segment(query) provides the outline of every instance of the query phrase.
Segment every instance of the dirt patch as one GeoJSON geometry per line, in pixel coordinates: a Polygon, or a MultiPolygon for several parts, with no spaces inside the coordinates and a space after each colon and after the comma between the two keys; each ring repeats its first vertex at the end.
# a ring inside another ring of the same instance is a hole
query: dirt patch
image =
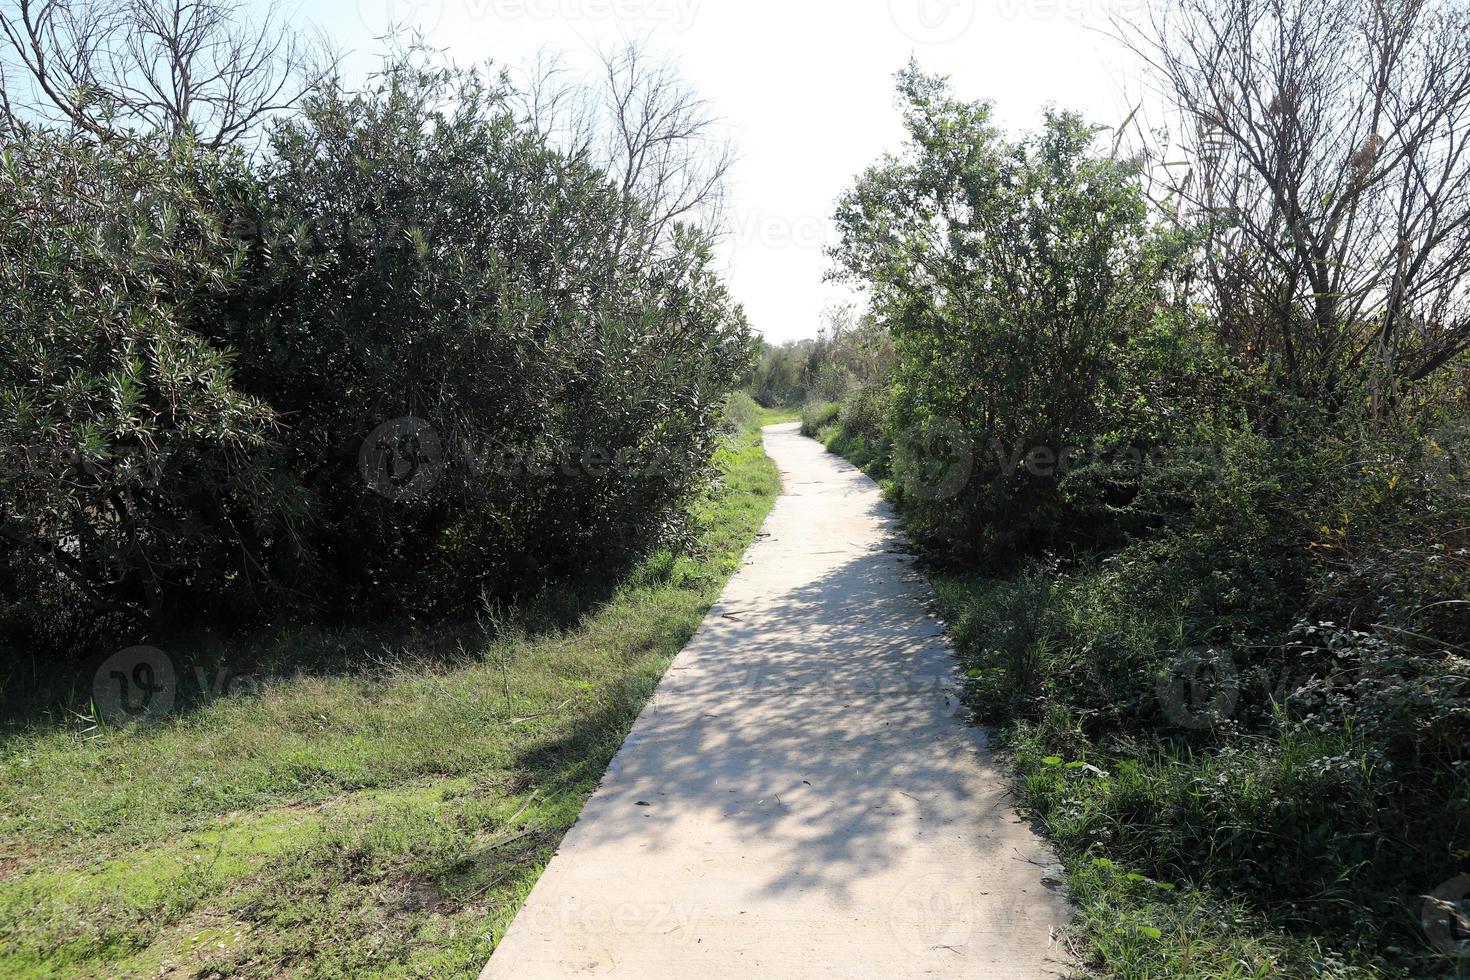
{"type": "Polygon", "coordinates": [[[30,845],[22,843],[17,843],[5,847],[0,853],[0,879],[16,876],[25,871],[32,864],[44,856],[40,850],[30,845]]]}
{"type": "Polygon", "coordinates": [[[438,889],[430,882],[422,878],[408,876],[384,883],[377,897],[380,905],[391,914],[404,915],[426,910],[432,914],[443,914],[454,910],[454,905],[446,902],[438,889]]]}

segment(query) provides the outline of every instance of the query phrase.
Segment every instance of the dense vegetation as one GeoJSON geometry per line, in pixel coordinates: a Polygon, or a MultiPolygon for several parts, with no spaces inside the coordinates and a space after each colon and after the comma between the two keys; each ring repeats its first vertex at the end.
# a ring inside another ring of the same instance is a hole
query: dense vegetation
{"type": "MultiPolygon", "coordinates": [[[[591,787],[668,658],[693,630],[776,490],[752,430],[755,407],[724,395],[742,377],[765,406],[803,404],[803,427],[883,479],[937,575],[939,600],[964,657],[975,714],[1005,727],[1025,796],[1069,867],[1088,953],[1099,968],[1125,977],[1430,976],[1464,973],[1470,915],[1470,267],[1470,17],[1462,2],[1173,0],[1139,33],[1183,126],[1132,156],[1073,113],[1053,112],[1018,139],[917,67],[899,75],[908,143],[861,175],[838,209],[838,271],[868,292],[867,316],[838,312],[818,341],[761,350],[714,272],[697,199],[725,170],[669,148],[703,131],[694,102],[653,110],[635,88],[623,103],[675,128],[643,135],[657,150],[575,134],[538,113],[559,98],[404,54],[356,92],[320,75],[298,100],[268,86],[245,104],[236,81],[270,74],[240,63],[192,102],[105,86],[87,59],[39,59],[56,35],[0,12],[0,27],[53,103],[50,116],[0,109],[0,682],[44,703],[73,673],[57,666],[137,640],[190,636],[171,667],[204,685],[156,728],[113,727],[90,705],[91,671],[63,723],[47,716],[5,733],[0,847],[0,954],[13,974],[174,968],[258,975],[473,969],[591,787]],[[259,697],[227,697],[241,676],[259,697]]],[[[119,40],[115,58],[155,56],[119,40]]]]}
{"type": "Polygon", "coordinates": [[[826,321],[815,340],[804,340],[775,344],[762,341],[757,359],[745,381],[745,388],[758,403],[767,406],[801,407],[809,403],[834,404],[845,399],[853,384],[885,382],[892,363],[891,345],[887,333],[867,318],[859,319],[850,306],[835,306],[827,312],[826,321]]]}
{"type": "Polygon", "coordinates": [[[277,115],[258,154],[202,144],[188,132],[96,132],[11,121],[0,129],[0,435],[7,465],[0,474],[0,639],[11,658],[42,662],[201,621],[228,628],[308,615],[328,621],[475,610],[690,537],[688,504],[709,479],[724,397],[750,363],[749,328],[711,268],[709,239],[693,225],[668,221],[654,195],[549,138],[506,83],[440,67],[413,52],[394,57],[362,91],[322,81],[290,112],[277,115]]]}
{"type": "Polygon", "coordinates": [[[1470,429],[1466,423],[1470,208],[1457,127],[1470,87],[1435,105],[1385,95],[1467,76],[1464,59],[1434,59],[1465,39],[1465,9],[1449,3],[1397,8],[1389,21],[1347,4],[1279,4],[1250,15],[1227,4],[1197,3],[1193,32],[1170,20],[1160,59],[1196,57],[1180,80],[1216,79],[1218,106],[1180,105],[1200,135],[1192,179],[1151,164],[1069,113],[1049,112],[1036,133],[1010,139],[991,124],[989,104],[963,101],[913,66],[898,77],[908,142],[859,178],[838,208],[840,273],[868,291],[873,350],[892,349],[866,376],[808,360],[801,374],[843,373],[842,391],[810,390],[804,427],[882,478],[936,574],[940,605],[964,658],[976,715],[1006,730],[1028,804],[1068,864],[1092,962],[1113,976],[1448,976],[1461,969],[1470,847],[1470,429]],[[1388,220],[1421,180],[1437,181],[1430,227],[1388,220]],[[1365,145],[1350,101],[1376,77],[1379,135],[1365,145]],[[1327,59],[1360,58],[1361,76],[1328,75],[1327,59]],[[1251,99],[1260,109],[1250,126],[1230,117],[1251,99]],[[1381,253],[1420,257],[1415,264],[1370,262],[1381,253]],[[1259,75],[1224,71],[1250,57],[1259,75]],[[1338,147],[1372,150],[1337,160],[1338,147]]]}

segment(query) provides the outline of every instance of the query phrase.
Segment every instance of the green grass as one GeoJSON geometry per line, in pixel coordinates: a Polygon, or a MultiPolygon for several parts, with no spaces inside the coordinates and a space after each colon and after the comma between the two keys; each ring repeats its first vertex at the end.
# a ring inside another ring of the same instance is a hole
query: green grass
{"type": "MultiPolygon", "coordinates": [[[[1152,651],[1172,643],[1143,610],[1117,599],[1107,572],[1078,571],[1059,578],[936,577],[938,615],[947,623],[969,680],[969,701],[980,717],[996,723],[1016,779],[1018,801],[1054,846],[1065,868],[1078,913],[1073,933],[1098,976],[1133,979],[1465,977],[1470,964],[1437,954],[1423,939],[1417,920],[1423,901],[1412,889],[1396,896],[1374,895],[1367,878],[1371,871],[1335,849],[1365,834],[1353,831],[1358,809],[1365,827],[1380,817],[1363,782],[1372,769],[1360,747],[1332,738],[1268,732],[1194,743],[1172,731],[1136,724],[1100,737],[1084,719],[1104,709],[1082,706],[1076,691],[1091,684],[1108,687],[1104,672],[1122,650],[1152,651]]],[[[1399,863],[1410,860],[1407,847],[1397,845],[1399,863]]],[[[1135,657],[1129,670],[1149,669],[1135,657]]]]}
{"type": "MultiPolygon", "coordinates": [[[[476,974],[599,779],[671,659],[691,636],[770,510],[780,482],[749,425],[718,455],[723,479],[699,509],[704,531],[697,555],[654,555],[632,570],[606,597],[559,596],[554,611],[409,632],[297,630],[236,642],[245,661],[268,666],[248,691],[193,705],[152,729],[106,728],[80,715],[0,737],[0,974],[8,977],[145,977],[173,969],[187,976],[403,977],[476,974]],[[279,666],[343,662],[359,667],[293,675],[279,666]]],[[[218,660],[218,649],[176,660],[218,660]]]]}
{"type": "Polygon", "coordinates": [[[801,418],[801,409],[797,407],[781,407],[767,408],[759,405],[757,415],[761,426],[767,425],[798,422],[801,418]]]}

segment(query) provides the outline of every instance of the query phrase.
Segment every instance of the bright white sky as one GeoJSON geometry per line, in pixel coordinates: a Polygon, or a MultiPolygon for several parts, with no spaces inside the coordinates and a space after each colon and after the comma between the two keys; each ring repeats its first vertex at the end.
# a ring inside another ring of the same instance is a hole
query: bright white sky
{"type": "Polygon", "coordinates": [[[349,54],[343,72],[350,81],[375,67],[379,37],[391,23],[414,23],[461,65],[493,60],[518,65],[542,48],[565,52],[574,65],[590,52],[636,36],[654,51],[677,62],[686,78],[728,124],[740,153],[731,202],[731,232],[723,248],[731,287],[757,329],[773,342],[815,336],[824,306],[852,295],[822,278],[830,265],[822,250],[833,238],[829,219],[837,198],[861,170],[902,138],[891,78],[913,54],[925,70],[950,74],[959,96],[994,99],[1001,123],[1012,132],[1034,126],[1045,103],[1082,111],[1095,123],[1115,125],[1124,120],[1143,89],[1134,60],[1104,34],[1109,13],[1139,14],[1142,0],[620,0],[287,0],[293,21],[313,21],[349,54]]]}

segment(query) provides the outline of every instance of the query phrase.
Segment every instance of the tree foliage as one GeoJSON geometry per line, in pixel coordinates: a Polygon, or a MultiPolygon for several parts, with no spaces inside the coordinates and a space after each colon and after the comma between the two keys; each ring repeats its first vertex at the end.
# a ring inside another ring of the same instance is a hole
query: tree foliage
{"type": "Polygon", "coordinates": [[[1065,448],[1088,446],[1111,428],[1109,411],[1126,389],[1124,350],[1171,314],[1162,276],[1170,246],[1149,228],[1135,168],[1096,151],[1095,132],[1073,113],[1047,112],[1041,132],[1010,142],[992,125],[990,104],[955,99],[942,78],[925,75],[912,64],[897,80],[908,139],[902,152],[869,169],[838,205],[840,244],[834,252],[844,275],[868,290],[875,315],[891,333],[897,355],[892,422],[897,441],[914,449],[894,458],[898,486],[909,489],[914,520],[928,534],[972,555],[1007,538],[1027,536],[1046,507],[1055,505],[1058,480],[1012,471],[1003,462],[1041,450],[1056,458],[1065,448]],[[928,503],[922,483],[934,465],[949,466],[961,454],[981,467],[959,501],[945,493],[928,503]]]}
{"type": "Polygon", "coordinates": [[[276,487],[266,458],[278,417],[267,403],[241,390],[235,378],[235,352],[213,344],[196,329],[198,318],[241,283],[243,249],[223,232],[210,200],[231,165],[166,142],[120,143],[104,149],[72,137],[35,134],[0,146],[0,374],[0,445],[4,445],[3,504],[6,601],[23,621],[60,632],[88,614],[130,618],[161,611],[171,595],[190,592],[225,574],[249,574],[228,555],[228,521],[236,520],[287,539],[299,525],[299,501],[276,487]]]}
{"type": "Polygon", "coordinates": [[[864,173],[838,206],[840,273],[868,290],[874,318],[894,339],[892,382],[806,411],[804,426],[884,481],[930,560],[964,576],[939,585],[967,669],[972,704],[985,719],[1009,724],[1026,796],[1089,891],[1097,957],[1161,975],[1211,975],[1259,960],[1271,975],[1424,976],[1445,973],[1456,951],[1442,938],[1429,943],[1419,922],[1455,923],[1423,898],[1443,892],[1470,835],[1464,771],[1470,760],[1465,650],[1470,646],[1470,427],[1466,420],[1463,234],[1462,8],[1452,5],[1266,4],[1179,0],[1155,23],[1162,75],[1197,130],[1184,176],[1148,207],[1147,156],[1122,164],[1075,115],[1047,112],[1039,133],[1013,141],[993,127],[988,104],[956,100],[942,81],[909,68],[898,77],[908,142],[864,173]],[[1117,916],[1170,915],[1237,902],[1279,930],[1288,955],[1259,957],[1260,933],[1212,919],[1136,944],[1115,941],[1117,916]],[[1178,886],[1184,905],[1159,897],[1153,881],[1178,886]]]}
{"type": "Polygon", "coordinates": [[[747,369],[752,352],[747,323],[714,272],[709,239],[697,228],[655,220],[656,207],[581,156],[567,156],[520,117],[505,84],[408,54],[392,60],[371,87],[351,92],[324,84],[270,132],[269,152],[259,163],[179,137],[95,139],[22,126],[2,147],[3,418],[4,598],[18,646],[66,646],[149,623],[248,622],[312,611],[330,616],[452,612],[615,562],[654,543],[684,540],[687,502],[706,485],[724,397],[747,369]]]}

